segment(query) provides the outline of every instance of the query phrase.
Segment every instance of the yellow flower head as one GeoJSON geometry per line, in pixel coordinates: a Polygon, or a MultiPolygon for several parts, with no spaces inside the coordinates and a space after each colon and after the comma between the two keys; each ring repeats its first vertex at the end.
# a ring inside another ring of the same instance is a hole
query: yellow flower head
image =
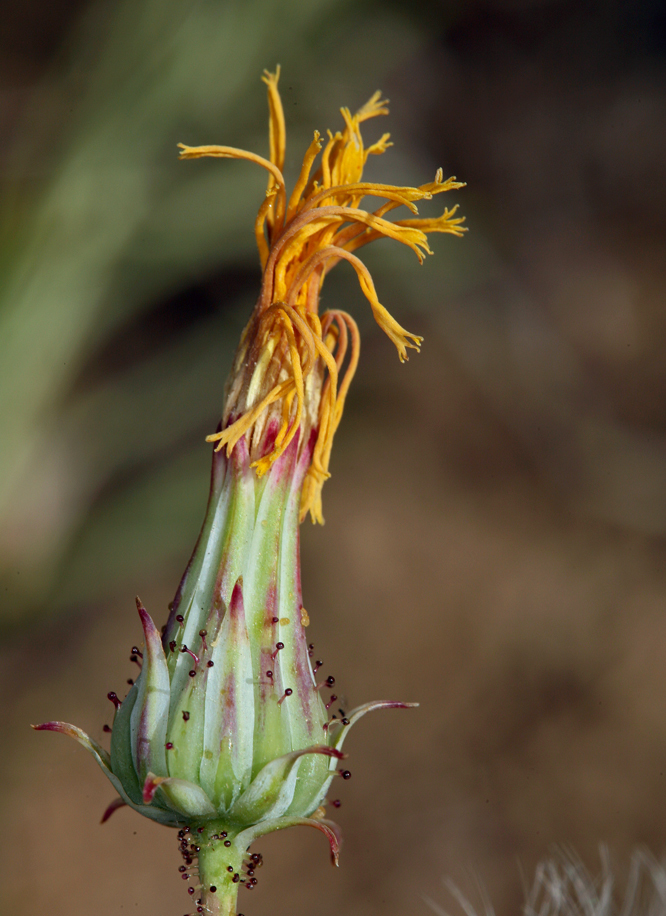
{"type": "Polygon", "coordinates": [[[407,348],[418,350],[423,339],[403,329],[379,302],[371,275],[353,251],[378,238],[389,237],[410,247],[421,261],[430,252],[426,233],[441,232],[463,235],[462,218],[455,218],[456,206],[435,218],[389,221],[385,215],[402,204],[417,214],[415,202],[465,185],[452,177],[445,181],[440,169],[432,182],[415,189],[360,181],[368,155],[384,153],[390,144],[388,134],[366,149],[360,132],[362,122],[389,112],[378,91],[354,116],[343,107],[344,131],[329,134],[325,146],[316,130],[304,157],[300,174],[288,199],[283,174],[286,139],[284,114],[278,88],[279,66],[274,74],[266,71],[263,78],[268,88],[270,159],[227,146],[181,147],[181,158],[215,157],[245,159],[261,165],[269,173],[266,197],[256,217],[255,232],[264,273],[260,296],[240,342],[229,383],[221,430],[206,438],[230,454],[241,437],[247,434],[252,465],[260,477],[272,466],[300,430],[302,447],[315,438],[311,461],[301,494],[301,519],[310,511],[312,520],[322,522],[321,489],[327,477],[333,437],[341,419],[345,398],[358,361],[360,340],[356,322],[346,312],[331,309],[319,315],[319,294],[325,275],[342,259],[352,265],[377,322],[396,346],[401,361],[407,360],[407,348]],[[360,208],[366,195],[386,200],[373,213],[360,208]],[[323,148],[319,169],[311,176],[313,165],[323,148]]]}

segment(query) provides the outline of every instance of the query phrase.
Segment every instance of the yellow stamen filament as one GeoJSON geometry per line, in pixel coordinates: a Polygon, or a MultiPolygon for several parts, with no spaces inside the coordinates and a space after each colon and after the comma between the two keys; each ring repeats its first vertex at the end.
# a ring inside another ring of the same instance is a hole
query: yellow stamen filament
{"type": "Polygon", "coordinates": [[[334,200],[338,198],[355,200],[355,205],[361,202],[362,198],[369,195],[386,198],[393,202],[395,206],[405,205],[416,214],[418,211],[412,200],[429,199],[433,195],[429,192],[407,187],[401,188],[393,186],[365,183],[358,183],[354,185],[347,185],[326,189],[310,197],[304,205],[303,209],[311,209],[323,205],[323,201],[334,200]]]}
{"type": "MultiPolygon", "coordinates": [[[[321,492],[323,484],[330,475],[328,470],[333,438],[342,417],[346,395],[357,367],[360,354],[360,336],[357,325],[351,316],[341,311],[329,311],[324,314],[325,322],[323,326],[324,334],[336,323],[337,333],[336,363],[339,371],[347,351],[348,331],[351,338],[352,349],[350,359],[343,379],[339,386],[333,414],[333,420],[329,424],[330,433],[327,437],[319,436],[316,443],[311,466],[304,482],[301,504],[301,521],[309,511],[313,522],[323,523],[321,492]]],[[[322,396],[327,394],[326,385],[322,396]]]]}
{"type": "Polygon", "coordinates": [[[440,216],[390,221],[384,217],[399,205],[418,213],[415,202],[465,186],[452,177],[444,181],[441,168],[433,181],[414,189],[361,181],[368,156],[383,154],[391,145],[388,133],[365,149],[359,126],[368,119],[388,114],[387,103],[377,91],[355,115],[343,107],[344,131],[330,133],[324,146],[317,130],[304,156],[300,173],[288,201],[283,177],[286,143],[284,112],[278,88],[279,66],[274,74],[265,70],[269,110],[269,159],[228,146],[189,147],[179,143],[182,159],[209,156],[242,159],[258,164],[269,172],[266,196],[255,219],[255,234],[264,273],[261,293],[237,354],[236,377],[232,378],[225,415],[228,427],[206,438],[229,455],[243,436],[262,442],[263,416],[270,409],[280,425],[270,450],[256,453],[252,465],[260,477],[281,457],[303,425],[316,431],[312,456],[301,494],[301,518],[309,512],[313,520],[322,522],[321,489],[329,474],[332,442],[343,413],[345,400],[360,357],[360,337],[356,323],[345,311],[330,310],[318,316],[319,291],[325,275],[342,259],[351,265],[378,324],[395,345],[401,362],[406,360],[409,347],[418,351],[423,338],[406,331],[379,301],[370,272],[353,252],[377,238],[389,238],[411,247],[421,262],[430,252],[427,235],[434,232],[462,235],[465,231],[455,205],[440,216]],[[372,213],[360,207],[364,197],[382,198],[384,202],[372,213]],[[316,159],[321,152],[320,168],[310,177],[316,159]],[[315,401],[309,403],[308,398],[321,387],[315,401]]]}
{"type": "Polygon", "coordinates": [[[305,154],[300,174],[292,192],[287,208],[286,221],[288,223],[298,210],[300,201],[309,178],[312,166],[316,157],[321,150],[322,146],[319,132],[315,131],[313,140],[305,154]]]}
{"type": "MultiPolygon", "coordinates": [[[[275,75],[265,70],[262,79],[266,84],[268,88],[269,118],[269,141],[270,159],[282,173],[286,149],[286,130],[283,107],[278,89],[280,70],[278,65],[275,75]]],[[[273,240],[276,228],[281,228],[281,222],[284,212],[284,207],[281,212],[268,212],[267,217],[267,223],[269,230],[269,240],[273,240]]],[[[267,194],[271,191],[276,182],[275,178],[271,175],[268,182],[267,194]]]]}
{"type": "Polygon", "coordinates": [[[274,186],[266,192],[266,198],[260,207],[255,220],[255,236],[260,257],[262,268],[265,267],[269,252],[269,247],[266,238],[264,228],[269,210],[273,207],[278,188],[274,186]]]}
{"type": "Polygon", "coordinates": [[[231,147],[214,145],[190,147],[179,142],[178,146],[181,150],[180,159],[193,159],[205,157],[230,158],[247,160],[255,163],[266,169],[270,173],[269,190],[276,186],[278,194],[274,222],[279,223],[284,213],[286,200],[284,181],[281,169],[273,162],[251,152],[231,147]]]}

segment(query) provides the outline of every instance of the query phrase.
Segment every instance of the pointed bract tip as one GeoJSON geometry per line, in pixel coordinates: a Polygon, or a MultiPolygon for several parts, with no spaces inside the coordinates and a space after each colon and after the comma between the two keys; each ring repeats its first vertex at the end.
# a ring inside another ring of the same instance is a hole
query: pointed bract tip
{"type": "Polygon", "coordinates": [[[136,603],[138,612],[140,617],[146,643],[146,648],[148,649],[151,639],[161,641],[160,635],[151,617],[137,596],[136,603]]]}
{"type": "Polygon", "coordinates": [[[231,613],[241,610],[244,614],[243,583],[243,577],[239,576],[234,586],[229,606],[231,613]]]}
{"type": "Polygon", "coordinates": [[[105,823],[111,816],[115,811],[127,804],[122,798],[118,797],[111,802],[105,810],[100,821],[100,825],[101,824],[105,823]]]}
{"type": "Polygon", "coordinates": [[[77,737],[74,727],[66,723],[58,721],[52,721],[36,725],[30,725],[35,730],[47,730],[62,733],[73,737],[77,737]]]}
{"type": "Polygon", "coordinates": [[[156,791],[160,784],[165,781],[166,777],[158,777],[151,773],[149,773],[146,778],[142,791],[142,796],[144,804],[150,804],[152,801],[156,791]]]}
{"type": "Polygon", "coordinates": [[[306,750],[307,753],[315,753],[334,758],[340,760],[345,759],[348,755],[335,748],[321,745],[323,746],[316,746],[306,750]]]}
{"type": "Polygon", "coordinates": [[[325,819],[308,818],[301,821],[304,825],[308,825],[316,828],[326,835],[329,843],[331,858],[331,862],[334,867],[339,867],[339,858],[342,839],[341,829],[335,822],[325,819]]]}

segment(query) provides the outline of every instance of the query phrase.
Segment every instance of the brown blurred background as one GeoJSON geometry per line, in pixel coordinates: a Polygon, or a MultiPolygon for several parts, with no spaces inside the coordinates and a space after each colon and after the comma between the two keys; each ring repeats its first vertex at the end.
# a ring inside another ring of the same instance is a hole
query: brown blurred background
{"type": "Polygon", "coordinates": [[[425,266],[385,242],[366,253],[380,297],[401,322],[426,338],[422,354],[401,367],[344,265],[331,277],[322,301],[350,309],[361,321],[364,348],[324,493],[325,528],[303,527],[304,591],[313,640],[351,705],[383,696],[420,701],[419,711],[378,713],[358,726],[349,744],[352,780],[339,786],[345,843],[340,870],[331,870],[323,838],[292,830],[260,842],[267,866],[253,898],[241,891],[241,912],[428,916],[422,894],[453,907],[440,880],[449,874],[473,897],[478,874],[501,916],[521,911],[520,864],[528,876],[553,843],[570,843],[592,869],[605,841],[621,876],[636,843],[661,853],[666,845],[666,312],[663,293],[666,277],[666,14],[658,0],[468,0],[461,2],[302,0],[25,0],[2,4],[0,39],[1,204],[0,209],[0,575],[4,727],[0,767],[4,830],[1,864],[7,913],[183,915],[190,903],[178,878],[175,835],[123,809],[101,828],[98,818],[115,793],[75,743],[29,731],[28,723],[62,717],[100,737],[112,711],[105,694],[133,675],[128,651],[140,635],[132,600],[137,591],[159,624],[194,543],[206,500],[209,451],[202,438],[216,426],[230,353],[260,284],[252,228],[265,180],[250,164],[177,162],[175,143],[223,143],[267,152],[263,68],[280,63],[288,128],[288,173],[293,180],[312,129],[338,128],[338,106],[358,107],[379,87],[391,98],[391,118],[368,128],[369,139],[389,128],[396,146],[369,166],[368,177],[400,184],[427,182],[439,166],[469,183],[456,197],[471,230],[465,238],[437,237],[425,266]]]}

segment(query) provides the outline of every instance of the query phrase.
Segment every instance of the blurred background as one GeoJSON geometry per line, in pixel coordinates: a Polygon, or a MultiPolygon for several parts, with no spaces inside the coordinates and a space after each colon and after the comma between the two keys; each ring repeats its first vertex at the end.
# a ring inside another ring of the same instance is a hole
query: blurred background
{"type": "Polygon", "coordinates": [[[459,202],[470,230],[465,238],[435,237],[426,265],[385,241],[365,253],[381,300],[408,329],[426,337],[423,352],[403,367],[372,318],[351,270],[341,265],[327,282],[322,302],[351,310],[362,326],[362,354],[324,492],[325,528],[302,527],[304,591],[314,644],[351,705],[382,697],[421,701],[419,711],[387,712],[366,719],[349,740],[351,780],[338,786],[345,843],[340,870],[330,869],[324,839],[294,830],[261,840],[265,880],[238,905],[244,913],[393,916],[432,914],[422,895],[454,907],[441,879],[449,874],[473,899],[482,880],[499,916],[521,912],[521,881],[555,842],[570,844],[594,871],[600,842],[607,843],[620,878],[637,843],[660,855],[666,841],[666,312],[663,293],[666,277],[666,14],[658,0],[178,0],[4,0],[0,36],[0,566],[3,738],[0,778],[4,825],[0,859],[7,912],[105,916],[122,912],[182,916],[190,904],[178,875],[175,834],[124,810],[98,826],[114,791],[75,742],[31,732],[27,724],[59,717],[100,738],[113,710],[105,695],[133,676],[128,650],[140,637],[133,596],[139,593],[159,626],[195,541],[207,497],[210,452],[203,439],[217,424],[231,353],[260,286],[252,223],[264,193],[265,175],[250,164],[226,161],[177,163],[176,144],[224,143],[268,153],[263,70],[280,63],[288,130],[287,175],[293,181],[313,129],[338,128],[340,104],[357,109],[378,87],[391,99],[391,117],[368,125],[368,140],[389,129],[396,146],[369,164],[368,178],[407,185],[430,181],[437,166],[469,183],[444,203],[459,202]]]}

